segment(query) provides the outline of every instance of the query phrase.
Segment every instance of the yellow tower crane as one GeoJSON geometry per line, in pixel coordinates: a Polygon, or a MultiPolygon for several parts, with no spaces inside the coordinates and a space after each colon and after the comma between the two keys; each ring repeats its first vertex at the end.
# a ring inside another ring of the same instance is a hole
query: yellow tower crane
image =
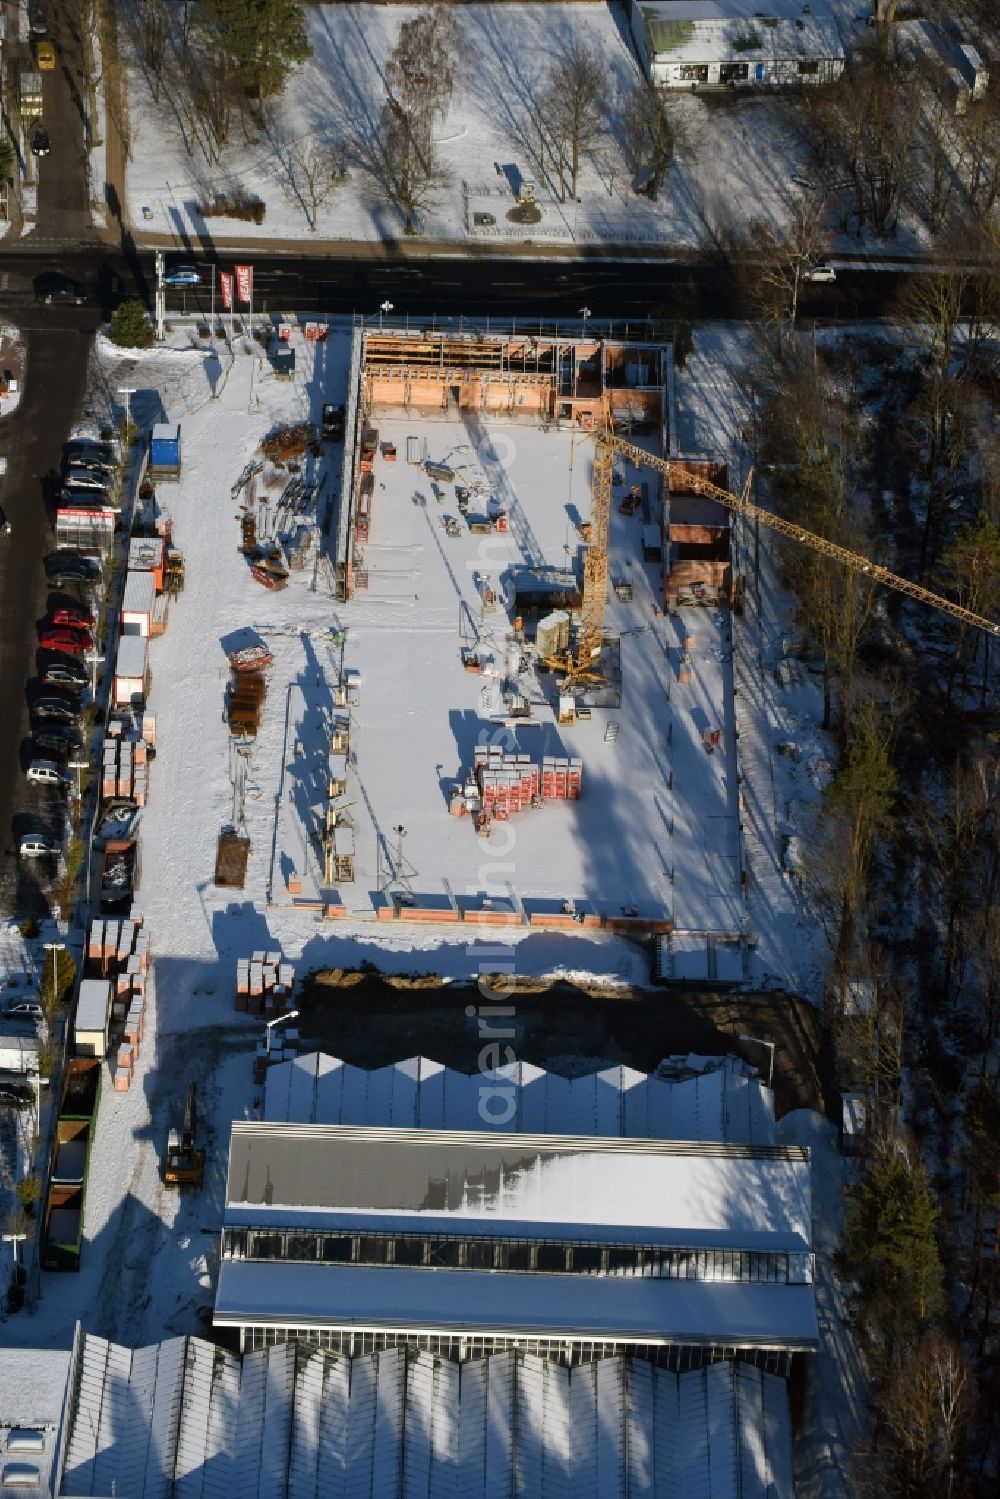
{"type": "Polygon", "coordinates": [[[602,682],[601,660],[608,587],[608,540],[612,499],[612,464],[617,453],[668,478],[681,476],[690,490],[715,500],[731,512],[743,516],[869,577],[873,581],[946,613],[965,624],[1000,637],[1000,625],[858,554],[752,503],[749,498],[753,470],[748,475],[741,495],[736,495],[674,461],[657,457],[606,428],[594,434],[596,449],[593,477],[589,543],[584,561],[583,596],[576,651],[544,663],[565,673],[565,686],[602,682]]]}

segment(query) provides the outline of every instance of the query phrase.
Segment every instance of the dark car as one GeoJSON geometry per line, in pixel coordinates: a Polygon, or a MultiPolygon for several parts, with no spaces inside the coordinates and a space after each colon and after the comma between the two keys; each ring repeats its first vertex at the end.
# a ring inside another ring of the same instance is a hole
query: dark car
{"type": "Polygon", "coordinates": [[[103,471],[87,467],[68,461],[64,466],[64,482],[67,486],[91,490],[103,493],[108,488],[108,477],[103,471]]]}
{"type": "Polygon", "coordinates": [[[64,446],[63,470],[72,468],[88,470],[97,473],[113,473],[116,467],[113,451],[108,447],[94,443],[78,441],[71,441],[64,446]]]}
{"type": "Polygon", "coordinates": [[[11,525],[6,513],[2,506],[0,506],[0,535],[9,535],[11,531],[11,525]]]}
{"type": "Polygon", "coordinates": [[[79,718],[79,705],[72,701],[58,697],[47,696],[36,699],[30,706],[30,711],[33,719],[58,721],[72,724],[77,722],[79,718]]]}
{"type": "Polygon", "coordinates": [[[59,605],[51,611],[50,618],[51,625],[57,627],[66,627],[77,629],[92,630],[96,622],[94,614],[87,608],[76,605],[59,605]]]}
{"type": "Polygon", "coordinates": [[[78,487],[74,485],[64,487],[59,493],[58,500],[60,506],[65,507],[73,506],[94,509],[102,509],[110,505],[106,491],[78,487]]]}
{"type": "Polygon", "coordinates": [[[328,440],[339,441],[344,438],[345,414],[345,406],[328,404],[322,407],[321,429],[323,438],[328,440]]]}
{"type": "Polygon", "coordinates": [[[83,305],[87,299],[87,292],[82,284],[58,272],[45,272],[35,278],[34,287],[36,301],[47,304],[62,303],[71,303],[75,305],[83,305]]]}
{"type": "Polygon", "coordinates": [[[89,632],[63,628],[43,630],[40,635],[40,644],[43,649],[63,652],[74,655],[81,655],[94,649],[94,638],[89,632]]]}
{"type": "Polygon", "coordinates": [[[94,558],[83,556],[77,553],[65,551],[57,551],[47,555],[44,561],[45,576],[52,582],[59,584],[63,582],[80,582],[91,583],[98,582],[102,576],[100,565],[94,558]]]}
{"type": "Polygon", "coordinates": [[[80,689],[86,687],[90,679],[89,675],[85,667],[79,663],[65,657],[46,663],[42,671],[42,682],[47,685],[80,689]]]}
{"type": "Polygon", "coordinates": [[[30,132],[29,143],[31,153],[38,157],[47,156],[50,152],[50,140],[48,132],[44,127],[37,125],[30,132]]]}
{"type": "Polygon", "coordinates": [[[46,724],[32,729],[32,740],[37,747],[50,753],[57,753],[67,755],[80,749],[82,742],[80,732],[75,726],[58,724],[46,724]]]}

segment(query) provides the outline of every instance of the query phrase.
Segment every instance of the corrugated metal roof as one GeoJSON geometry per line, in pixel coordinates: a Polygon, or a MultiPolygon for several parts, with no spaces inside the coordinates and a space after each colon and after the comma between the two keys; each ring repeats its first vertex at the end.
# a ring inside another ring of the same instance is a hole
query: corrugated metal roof
{"type": "Polygon", "coordinates": [[[120,679],[139,679],[145,674],[148,657],[148,637],[126,634],[120,638],[116,655],[115,673],[120,679]]]}
{"type": "Polygon", "coordinates": [[[808,1250],[812,1238],[809,1152],[799,1147],[765,1147],[588,1136],[492,1134],[325,1125],[289,1125],[237,1121],[232,1125],[225,1216],[227,1224],[274,1224],[412,1232],[451,1230],[533,1234],[537,1225],[558,1225],[557,1233],[575,1237],[600,1226],[613,1239],[745,1249],[808,1250]]]}
{"type": "Polygon", "coordinates": [[[263,1119],[275,1122],[364,1125],[507,1132],[555,1133],[766,1144],[774,1142],[773,1097],[747,1065],[735,1057],[713,1059],[702,1074],[675,1081],[620,1066],[570,1080],[522,1062],[488,1073],[464,1074],[420,1055],[371,1072],[325,1054],[314,1052],[271,1067],[266,1078],[263,1119]]]}
{"type": "Polygon", "coordinates": [[[74,1028],[76,1032],[92,1032],[101,1031],[106,1027],[111,1005],[111,985],[109,981],[100,979],[83,979],[80,985],[74,1028]]]}
{"type": "Polygon", "coordinates": [[[141,613],[152,614],[156,595],[155,577],[152,571],[131,570],[127,573],[122,605],[122,613],[141,613]]]}
{"type": "Polygon", "coordinates": [[[252,1499],[509,1499],[519,1495],[537,1499],[794,1499],[786,1382],[748,1365],[719,1364],[679,1376],[635,1359],[609,1358],[570,1369],[532,1356],[503,1353],[459,1365],[424,1352],[395,1349],[353,1358],[284,1344],[240,1359],[195,1339],[177,1339],[132,1352],[87,1335],[72,1422],[63,1495],[124,1493],[135,1499],[170,1493],[177,1499],[252,1499]]]}

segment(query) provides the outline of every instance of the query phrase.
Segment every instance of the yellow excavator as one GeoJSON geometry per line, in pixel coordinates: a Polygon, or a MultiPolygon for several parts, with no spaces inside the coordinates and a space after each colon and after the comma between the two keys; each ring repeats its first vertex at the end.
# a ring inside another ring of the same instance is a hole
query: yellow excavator
{"type": "Polygon", "coordinates": [[[205,1161],[205,1152],[197,1147],[197,1114],[195,1084],[191,1083],[188,1089],[185,1110],[180,1131],[173,1128],[169,1131],[163,1167],[164,1184],[171,1186],[193,1186],[200,1189],[203,1184],[205,1161]]]}

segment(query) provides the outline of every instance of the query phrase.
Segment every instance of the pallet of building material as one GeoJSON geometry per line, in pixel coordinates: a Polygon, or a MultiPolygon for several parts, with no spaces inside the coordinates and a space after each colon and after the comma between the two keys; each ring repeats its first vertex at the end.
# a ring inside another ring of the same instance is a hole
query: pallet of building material
{"type": "Polygon", "coordinates": [[[252,843],[248,837],[242,837],[230,830],[220,834],[217,847],[217,855],[214,878],[214,883],[219,887],[242,889],[245,883],[246,871],[252,843]]]}
{"type": "Polygon", "coordinates": [[[235,1007],[238,1012],[273,1018],[283,1014],[292,1008],[294,989],[294,966],[283,959],[279,951],[264,952],[258,949],[248,958],[238,960],[235,991],[235,1007]]]}

